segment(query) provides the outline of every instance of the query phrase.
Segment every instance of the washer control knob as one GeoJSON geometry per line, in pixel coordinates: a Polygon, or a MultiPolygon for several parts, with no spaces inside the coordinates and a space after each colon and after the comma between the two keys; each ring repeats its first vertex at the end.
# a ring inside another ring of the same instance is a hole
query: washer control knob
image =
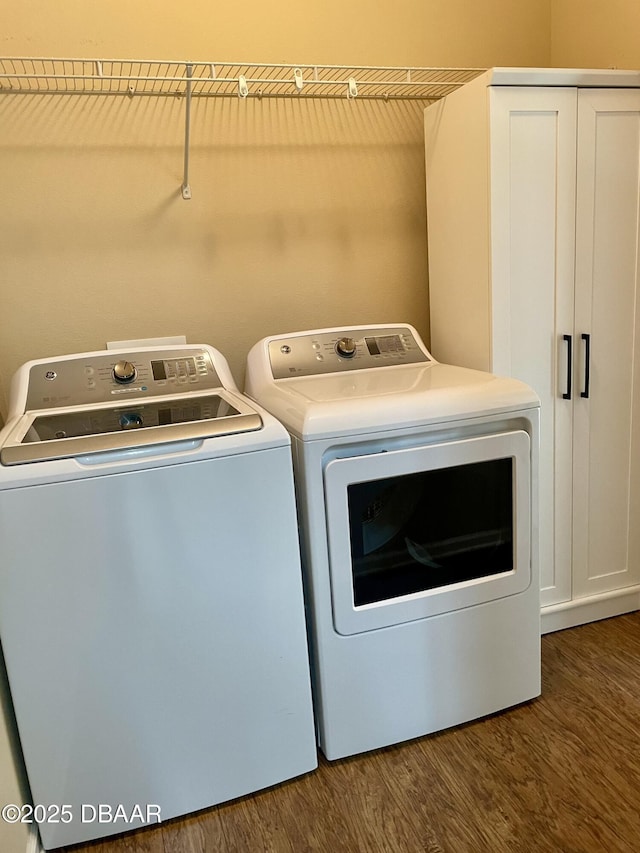
{"type": "Polygon", "coordinates": [[[344,358],[351,358],[355,356],[356,352],[356,343],[354,339],[349,337],[343,337],[338,340],[336,344],[336,350],[338,355],[344,358]]]}
{"type": "Polygon", "coordinates": [[[120,360],[114,365],[113,372],[113,377],[116,382],[120,384],[126,384],[131,382],[136,378],[137,372],[135,366],[130,362],[126,360],[120,360]]]}

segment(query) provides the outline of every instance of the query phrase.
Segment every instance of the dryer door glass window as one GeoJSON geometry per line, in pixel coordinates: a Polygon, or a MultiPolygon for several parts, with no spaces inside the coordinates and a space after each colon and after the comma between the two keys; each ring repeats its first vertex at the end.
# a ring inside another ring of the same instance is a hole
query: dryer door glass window
{"type": "Polygon", "coordinates": [[[513,533],[512,458],[503,458],[348,485],[349,521],[354,604],[358,606],[510,571],[514,568],[513,533]]]}
{"type": "Polygon", "coordinates": [[[532,582],[531,499],[532,479],[530,438],[524,430],[507,432],[330,459],[324,470],[325,506],[333,620],[338,633],[347,635],[381,628],[481,604],[526,591],[532,582]]]}

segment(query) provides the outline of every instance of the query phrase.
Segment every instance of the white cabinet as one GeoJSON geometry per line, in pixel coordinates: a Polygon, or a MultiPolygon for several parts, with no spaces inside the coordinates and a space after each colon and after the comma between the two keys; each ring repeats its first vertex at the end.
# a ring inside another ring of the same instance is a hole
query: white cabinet
{"type": "Polygon", "coordinates": [[[436,359],[521,378],[536,390],[542,401],[540,496],[541,603],[543,631],[554,630],[640,608],[640,292],[638,273],[640,190],[640,73],[493,69],[425,110],[425,123],[431,326],[431,347],[436,359]]]}

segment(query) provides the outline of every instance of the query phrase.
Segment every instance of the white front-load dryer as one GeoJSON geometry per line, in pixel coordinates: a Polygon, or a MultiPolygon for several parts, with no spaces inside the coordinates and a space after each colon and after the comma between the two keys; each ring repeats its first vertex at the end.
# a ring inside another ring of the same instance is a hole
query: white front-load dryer
{"type": "Polygon", "coordinates": [[[45,849],[82,842],[196,811],[277,783],[316,768],[317,760],[289,435],[273,417],[238,392],[223,355],[206,345],[86,353],[30,362],[15,374],[8,423],[0,435],[0,635],[33,803],[20,814],[37,821],[45,849]]]}
{"type": "Polygon", "coordinates": [[[411,325],[389,325],[318,330],[268,337],[255,345],[248,356],[246,392],[286,426],[292,438],[312,659],[312,675],[319,744],[329,760],[396,743],[487,715],[537,696],[540,692],[540,637],[537,526],[537,489],[539,401],[532,389],[518,381],[435,362],[411,325]]]}

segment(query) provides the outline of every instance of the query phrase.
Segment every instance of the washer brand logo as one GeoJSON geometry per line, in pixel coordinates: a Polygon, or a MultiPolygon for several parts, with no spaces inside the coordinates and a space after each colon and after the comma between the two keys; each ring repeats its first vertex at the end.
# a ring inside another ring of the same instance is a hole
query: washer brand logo
{"type": "Polygon", "coordinates": [[[45,379],[51,381],[56,379],[57,378],[57,374],[54,370],[50,370],[45,373],[45,379]]]}

